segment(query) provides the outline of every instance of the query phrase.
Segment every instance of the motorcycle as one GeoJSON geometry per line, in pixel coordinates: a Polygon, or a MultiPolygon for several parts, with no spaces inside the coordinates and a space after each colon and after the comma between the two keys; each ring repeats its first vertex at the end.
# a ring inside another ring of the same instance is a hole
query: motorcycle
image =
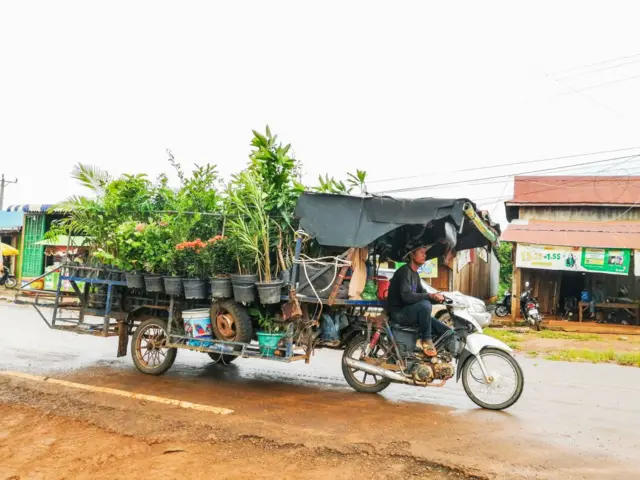
{"type": "Polygon", "coordinates": [[[458,382],[461,378],[466,393],[472,401],[482,408],[494,410],[506,409],[516,403],[522,393],[524,385],[523,373],[513,354],[513,350],[502,342],[482,333],[482,328],[468,312],[466,305],[455,304],[454,300],[445,296],[445,304],[453,323],[453,328],[441,335],[435,342],[437,357],[427,357],[421,349],[416,347],[418,328],[390,324],[387,315],[383,314],[368,322],[366,332],[353,338],[343,353],[342,370],[346,381],[356,391],[366,393],[379,393],[393,383],[427,387],[431,386],[442,387],[455,375],[458,382]]]}
{"type": "Polygon", "coordinates": [[[496,304],[495,314],[499,317],[504,317],[508,315],[511,311],[512,299],[512,294],[508,289],[504,294],[504,296],[502,300],[496,304]]]}
{"type": "Polygon", "coordinates": [[[540,331],[541,329],[542,316],[539,312],[539,304],[536,298],[531,295],[531,290],[529,287],[529,282],[525,282],[525,290],[520,297],[520,307],[523,317],[528,324],[532,326],[535,330],[540,331]]]}
{"type": "Polygon", "coordinates": [[[15,277],[7,267],[4,267],[8,270],[7,271],[5,275],[0,275],[0,286],[4,286],[9,289],[14,289],[17,285],[17,280],[15,277]]]}

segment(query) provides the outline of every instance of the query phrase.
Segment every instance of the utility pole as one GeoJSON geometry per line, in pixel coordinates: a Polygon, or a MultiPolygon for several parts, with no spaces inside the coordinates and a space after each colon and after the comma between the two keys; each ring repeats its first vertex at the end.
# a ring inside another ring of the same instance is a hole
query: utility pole
{"type": "Polygon", "coordinates": [[[4,174],[2,174],[0,182],[0,211],[2,211],[3,207],[4,194],[5,186],[11,184],[17,184],[18,180],[11,181],[5,180],[5,178],[4,174]]]}

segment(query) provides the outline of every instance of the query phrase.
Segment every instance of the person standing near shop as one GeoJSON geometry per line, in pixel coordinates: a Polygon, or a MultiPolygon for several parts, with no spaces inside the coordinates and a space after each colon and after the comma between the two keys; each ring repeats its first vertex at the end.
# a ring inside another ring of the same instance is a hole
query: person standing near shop
{"type": "Polygon", "coordinates": [[[596,304],[605,302],[605,294],[603,290],[603,286],[601,282],[597,282],[595,287],[592,293],[592,297],[590,303],[590,318],[595,318],[595,312],[596,304]]]}

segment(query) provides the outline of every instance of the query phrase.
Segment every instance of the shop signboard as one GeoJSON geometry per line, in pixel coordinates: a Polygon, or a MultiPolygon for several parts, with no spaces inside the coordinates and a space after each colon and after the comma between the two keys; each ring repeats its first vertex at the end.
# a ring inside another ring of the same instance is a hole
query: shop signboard
{"type": "Polygon", "coordinates": [[[464,250],[457,253],[458,267],[458,272],[462,271],[464,267],[473,261],[472,257],[471,250],[464,250]]]}
{"type": "Polygon", "coordinates": [[[517,268],[534,268],[539,269],[590,272],[621,275],[629,275],[631,251],[627,249],[605,249],[523,244],[518,244],[517,248],[516,263],[517,268]]]}
{"type": "Polygon", "coordinates": [[[438,278],[438,258],[428,259],[418,270],[418,273],[421,278],[438,278]]]}

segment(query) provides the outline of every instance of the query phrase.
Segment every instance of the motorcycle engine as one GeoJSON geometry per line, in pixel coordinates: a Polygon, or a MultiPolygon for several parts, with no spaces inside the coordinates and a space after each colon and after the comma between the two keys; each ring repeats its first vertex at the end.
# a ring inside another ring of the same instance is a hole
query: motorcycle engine
{"type": "Polygon", "coordinates": [[[443,380],[448,380],[454,376],[454,368],[452,364],[443,362],[439,362],[435,364],[434,363],[433,368],[434,374],[436,379],[443,380]]]}
{"type": "Polygon", "coordinates": [[[413,378],[415,382],[420,383],[430,383],[434,378],[434,372],[431,365],[422,363],[416,363],[414,367],[411,372],[413,378]]]}

